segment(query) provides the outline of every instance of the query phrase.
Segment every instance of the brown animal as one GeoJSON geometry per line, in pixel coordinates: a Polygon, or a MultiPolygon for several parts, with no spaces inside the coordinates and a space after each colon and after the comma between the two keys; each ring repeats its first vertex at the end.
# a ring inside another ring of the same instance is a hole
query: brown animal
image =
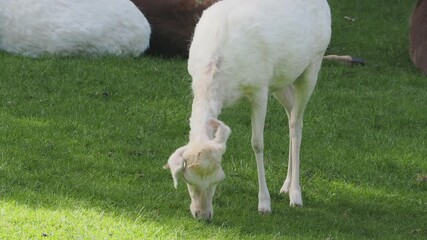
{"type": "Polygon", "coordinates": [[[411,17],[410,26],[410,53],[411,59],[414,64],[418,68],[426,74],[427,74],[427,0],[419,0],[414,9],[411,17]]]}
{"type": "Polygon", "coordinates": [[[150,45],[147,53],[167,57],[179,56],[186,57],[188,56],[188,51],[196,24],[198,21],[203,11],[219,0],[135,0],[131,0],[140,10],[147,19],[151,27],[150,45]]]}

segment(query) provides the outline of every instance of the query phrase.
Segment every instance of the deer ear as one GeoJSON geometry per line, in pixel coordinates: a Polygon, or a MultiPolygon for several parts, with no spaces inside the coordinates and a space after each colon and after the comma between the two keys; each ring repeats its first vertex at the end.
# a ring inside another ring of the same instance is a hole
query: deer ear
{"type": "Polygon", "coordinates": [[[225,124],[221,121],[217,119],[211,118],[208,123],[215,131],[215,136],[213,140],[221,144],[225,145],[227,140],[231,133],[231,129],[225,124]]]}
{"type": "Polygon", "coordinates": [[[187,149],[187,145],[176,150],[169,158],[167,164],[162,168],[166,169],[170,169],[172,176],[174,184],[174,187],[177,188],[178,184],[178,177],[185,167],[185,162],[183,156],[184,151],[187,149]]]}

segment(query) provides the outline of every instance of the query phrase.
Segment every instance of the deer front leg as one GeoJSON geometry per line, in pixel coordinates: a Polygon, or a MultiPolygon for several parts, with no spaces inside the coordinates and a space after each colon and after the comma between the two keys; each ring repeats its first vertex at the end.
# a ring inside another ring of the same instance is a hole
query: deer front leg
{"type": "Polygon", "coordinates": [[[267,213],[271,212],[271,202],[269,192],[267,186],[265,174],[263,154],[264,146],[264,141],[263,136],[265,120],[267,108],[268,91],[265,90],[253,99],[252,104],[252,112],[251,116],[252,128],[252,135],[251,142],[253,150],[255,154],[257,164],[258,176],[259,188],[259,192],[258,199],[259,197],[258,210],[261,213],[267,213]]]}

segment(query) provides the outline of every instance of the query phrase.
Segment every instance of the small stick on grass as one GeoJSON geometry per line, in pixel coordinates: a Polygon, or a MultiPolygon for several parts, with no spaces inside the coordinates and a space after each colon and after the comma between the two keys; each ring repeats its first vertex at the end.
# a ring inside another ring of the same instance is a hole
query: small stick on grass
{"type": "Polygon", "coordinates": [[[336,61],[353,65],[353,64],[365,66],[365,62],[364,59],[358,57],[354,57],[347,55],[341,55],[343,56],[337,55],[328,55],[323,57],[324,60],[335,61],[336,61]]]}

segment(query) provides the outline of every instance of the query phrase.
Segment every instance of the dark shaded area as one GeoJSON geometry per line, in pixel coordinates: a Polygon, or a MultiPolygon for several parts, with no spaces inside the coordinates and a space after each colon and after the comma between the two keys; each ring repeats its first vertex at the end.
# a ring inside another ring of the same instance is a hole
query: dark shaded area
{"type": "Polygon", "coordinates": [[[152,33],[150,39],[150,46],[146,53],[153,55],[157,55],[165,57],[169,57],[180,56],[185,58],[188,57],[188,51],[191,41],[194,29],[203,11],[218,0],[207,0],[200,3],[196,0],[131,0],[141,11],[145,16],[150,24],[152,33]]]}

